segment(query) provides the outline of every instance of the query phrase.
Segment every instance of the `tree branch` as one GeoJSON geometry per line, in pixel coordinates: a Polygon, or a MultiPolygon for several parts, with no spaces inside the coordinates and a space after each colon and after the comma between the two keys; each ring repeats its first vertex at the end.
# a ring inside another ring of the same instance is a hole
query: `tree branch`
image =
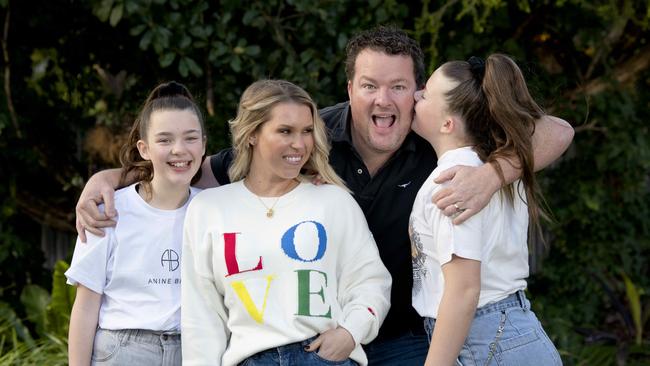
{"type": "MultiPolygon", "coordinates": [[[[625,84],[630,83],[636,80],[638,74],[650,67],[650,45],[647,45],[636,54],[629,59],[619,64],[611,73],[612,79],[621,84],[625,84]]],[[[580,89],[587,95],[595,95],[607,89],[611,84],[607,77],[600,77],[590,81],[580,89]]]]}
{"type": "Polygon", "coordinates": [[[4,29],[2,41],[3,58],[5,63],[4,70],[4,89],[7,102],[7,106],[14,129],[18,138],[22,138],[22,133],[19,127],[17,117],[11,95],[10,72],[10,62],[8,48],[8,38],[10,19],[10,7],[7,3],[7,11],[5,16],[4,29]]]}

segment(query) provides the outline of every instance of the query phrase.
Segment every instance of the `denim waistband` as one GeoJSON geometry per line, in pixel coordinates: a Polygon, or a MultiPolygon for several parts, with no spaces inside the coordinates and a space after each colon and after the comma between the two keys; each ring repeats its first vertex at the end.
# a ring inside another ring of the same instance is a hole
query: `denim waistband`
{"type": "Polygon", "coordinates": [[[144,343],[158,345],[171,342],[179,342],[181,338],[180,332],[176,331],[156,331],[140,329],[126,329],[112,330],[99,328],[105,331],[107,331],[115,335],[121,342],[130,340],[139,343],[144,343]]]}
{"type": "Polygon", "coordinates": [[[494,312],[499,312],[508,308],[515,307],[520,307],[527,310],[530,309],[530,302],[526,298],[525,294],[523,290],[520,290],[516,292],[509,295],[505,298],[501,300],[491,303],[489,303],[481,307],[476,310],[475,316],[478,316],[494,312]]]}

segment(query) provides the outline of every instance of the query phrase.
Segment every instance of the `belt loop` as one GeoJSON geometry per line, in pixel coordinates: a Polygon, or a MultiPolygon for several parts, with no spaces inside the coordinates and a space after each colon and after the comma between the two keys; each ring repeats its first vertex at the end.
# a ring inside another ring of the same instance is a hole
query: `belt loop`
{"type": "Polygon", "coordinates": [[[523,309],[528,310],[529,308],[528,303],[527,305],[526,297],[524,291],[525,290],[520,290],[516,292],[518,301],[523,309]]]}

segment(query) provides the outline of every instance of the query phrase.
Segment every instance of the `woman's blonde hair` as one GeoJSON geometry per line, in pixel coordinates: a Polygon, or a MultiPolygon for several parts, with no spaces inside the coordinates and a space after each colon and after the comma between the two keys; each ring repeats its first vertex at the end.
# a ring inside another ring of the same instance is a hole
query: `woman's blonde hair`
{"type": "Polygon", "coordinates": [[[250,139],[254,133],[258,131],[264,123],[270,120],[272,109],[282,103],[293,103],[307,106],[311,111],[313,122],[313,134],[314,146],[310,157],[303,167],[298,177],[299,181],[310,181],[317,173],[325,182],[337,185],[347,190],[343,181],[334,171],[329,162],[329,146],[325,124],[319,116],[317,107],[307,92],[293,83],[283,80],[259,80],[250,85],[241,96],[236,117],[229,121],[234,158],[228,172],[231,182],[242,180],[249,174],[253,154],[253,150],[250,139]]]}

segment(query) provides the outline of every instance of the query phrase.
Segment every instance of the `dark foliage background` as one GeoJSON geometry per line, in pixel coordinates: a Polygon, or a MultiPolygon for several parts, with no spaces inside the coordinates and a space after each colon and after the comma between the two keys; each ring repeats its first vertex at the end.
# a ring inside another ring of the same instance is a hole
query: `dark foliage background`
{"type": "Polygon", "coordinates": [[[422,43],[430,72],[443,61],[502,51],[515,57],[524,71],[534,94],[548,111],[572,123],[576,131],[574,142],[564,157],[539,175],[554,219],[547,227],[547,247],[533,251],[529,292],[536,311],[568,365],[650,364],[648,347],[650,218],[650,136],[647,125],[650,118],[650,8],[646,1],[516,0],[456,0],[437,2],[302,0],[241,1],[237,0],[90,0],[20,1],[0,0],[3,86],[0,95],[0,364],[65,364],[67,315],[74,293],[63,285],[64,262],[74,243],[74,203],[88,177],[101,168],[117,166],[116,154],[134,115],[149,90],[160,81],[175,79],[187,84],[206,110],[211,153],[228,145],[227,120],[234,116],[237,101],[245,86],[259,78],[284,78],[304,86],[322,107],[346,99],[343,46],[355,32],[379,24],[391,23],[403,28],[422,43]]]}

